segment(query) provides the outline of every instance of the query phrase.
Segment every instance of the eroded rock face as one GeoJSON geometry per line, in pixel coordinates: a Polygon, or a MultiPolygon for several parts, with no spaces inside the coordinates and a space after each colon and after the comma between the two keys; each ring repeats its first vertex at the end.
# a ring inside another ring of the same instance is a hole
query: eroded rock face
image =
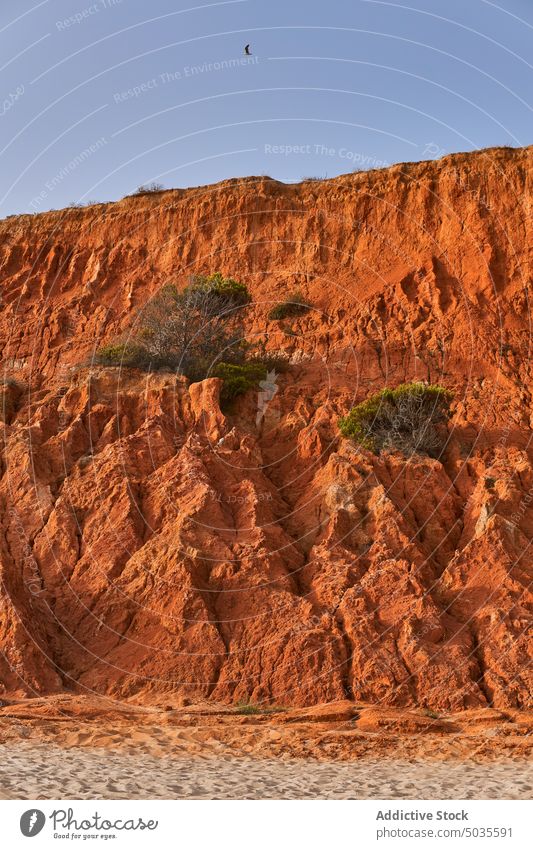
{"type": "Polygon", "coordinates": [[[531,239],[526,208],[532,149],[490,151],[296,186],[249,178],[211,187],[122,200],[117,204],[7,220],[0,224],[4,369],[14,381],[4,392],[0,557],[0,685],[3,691],[40,694],[73,690],[140,699],[171,692],[187,698],[303,705],[342,700],[459,710],[474,707],[521,708],[531,704],[531,599],[533,516],[532,418],[528,263],[531,239]],[[185,284],[189,274],[216,268],[247,282],[255,298],[244,317],[246,332],[292,362],[262,401],[252,392],[228,411],[219,407],[220,380],[212,379],[189,386],[183,377],[93,367],[93,349],[128,326],[141,306],[170,276],[185,284]],[[440,459],[371,454],[339,438],[337,418],[372,391],[413,378],[442,382],[456,392],[446,451],[440,459]],[[267,321],[269,308],[298,286],[315,308],[283,323],[267,321]]]}

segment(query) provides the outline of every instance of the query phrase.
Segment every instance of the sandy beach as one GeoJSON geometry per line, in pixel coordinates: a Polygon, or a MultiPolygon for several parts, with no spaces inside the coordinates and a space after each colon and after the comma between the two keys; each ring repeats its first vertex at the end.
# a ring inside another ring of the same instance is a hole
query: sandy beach
{"type": "Polygon", "coordinates": [[[143,705],[120,703],[104,698],[69,695],[35,699],[18,699],[0,706],[0,798],[71,799],[277,799],[366,799],[371,798],[454,799],[529,799],[533,795],[532,714],[524,712],[481,709],[439,716],[417,709],[385,708],[342,701],[308,708],[247,712],[230,706],[205,703],[194,705],[143,705]]]}
{"type": "Polygon", "coordinates": [[[0,798],[71,799],[279,799],[368,799],[372,798],[479,799],[530,799],[533,793],[533,764],[511,762],[490,764],[415,762],[386,759],[382,761],[365,760],[349,763],[317,762],[298,759],[282,762],[270,759],[232,758],[165,758],[117,753],[104,750],[63,749],[56,745],[0,745],[0,798]]]}

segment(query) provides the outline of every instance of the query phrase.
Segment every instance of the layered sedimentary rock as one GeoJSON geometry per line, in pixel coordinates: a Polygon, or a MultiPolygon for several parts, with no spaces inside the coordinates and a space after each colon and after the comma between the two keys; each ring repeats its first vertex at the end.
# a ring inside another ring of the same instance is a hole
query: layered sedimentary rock
{"type": "Polygon", "coordinates": [[[499,149],[290,186],[265,178],[228,181],[214,186],[127,198],[117,203],[9,219],[0,223],[1,315],[4,373],[0,559],[0,684],[5,692],[43,694],[70,690],[139,699],[170,693],[188,698],[303,705],[340,699],[451,710],[490,705],[499,708],[524,708],[531,703],[531,600],[533,517],[529,192],[533,150],[499,149]],[[131,326],[143,305],[170,278],[185,286],[191,274],[218,269],[247,283],[255,301],[242,316],[248,337],[289,358],[289,368],[273,378],[276,392],[250,393],[227,412],[219,408],[220,381],[214,378],[190,386],[182,376],[98,367],[91,362],[95,349],[131,326]],[[422,456],[374,455],[339,437],[338,417],[373,391],[414,378],[443,383],[455,393],[446,449],[439,460],[422,456]],[[313,305],[309,313],[280,322],[267,319],[270,307],[298,287],[313,305]]]}

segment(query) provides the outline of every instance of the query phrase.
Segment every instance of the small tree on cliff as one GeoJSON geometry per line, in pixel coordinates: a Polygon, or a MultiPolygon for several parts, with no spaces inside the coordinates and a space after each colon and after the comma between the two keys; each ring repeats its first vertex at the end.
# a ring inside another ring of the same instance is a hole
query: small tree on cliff
{"type": "Polygon", "coordinates": [[[399,451],[407,455],[414,453],[423,453],[433,457],[438,456],[444,447],[445,433],[441,427],[450,416],[450,403],[453,397],[453,393],[441,386],[415,382],[400,385],[394,389],[386,388],[354,407],[347,416],[339,420],[339,427],[343,436],[353,439],[362,446],[376,453],[383,451],[399,451]]]}
{"type": "Polygon", "coordinates": [[[245,285],[217,274],[209,277],[195,277],[191,285],[180,292],[174,284],[167,285],[155,296],[139,314],[136,328],[132,330],[125,341],[106,346],[98,351],[97,360],[100,364],[131,366],[150,369],[169,368],[180,372],[192,380],[200,380],[212,372],[218,362],[238,363],[244,360],[240,314],[241,307],[251,300],[245,285]]]}

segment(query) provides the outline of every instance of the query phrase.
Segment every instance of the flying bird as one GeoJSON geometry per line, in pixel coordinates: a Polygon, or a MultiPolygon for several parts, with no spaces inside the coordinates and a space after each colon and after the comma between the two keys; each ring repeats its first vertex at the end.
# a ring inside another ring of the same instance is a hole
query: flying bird
{"type": "Polygon", "coordinates": [[[252,55],[250,49],[250,44],[247,44],[244,49],[244,53],[247,55],[252,55]]]}

